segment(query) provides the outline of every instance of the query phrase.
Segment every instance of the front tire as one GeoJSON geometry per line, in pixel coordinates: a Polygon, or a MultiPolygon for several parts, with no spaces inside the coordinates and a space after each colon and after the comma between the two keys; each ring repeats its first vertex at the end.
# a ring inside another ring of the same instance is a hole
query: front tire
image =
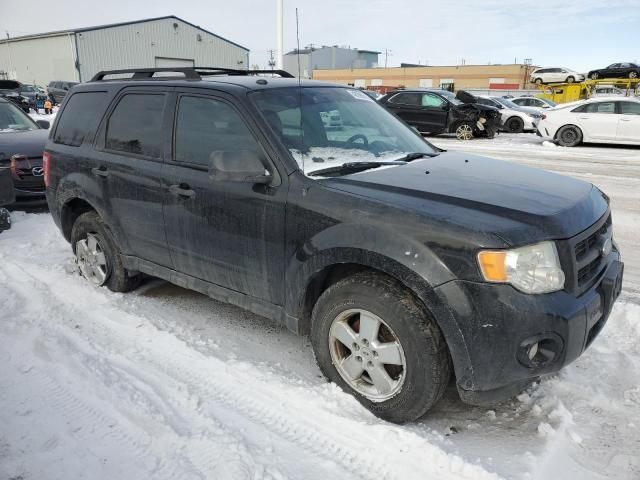
{"type": "Polygon", "coordinates": [[[574,83],[575,81],[575,77],[571,76],[569,76],[568,78],[567,76],[566,82],[569,83],[574,83]]]}
{"type": "Polygon", "coordinates": [[[124,268],[118,247],[111,233],[99,215],[94,211],[90,211],[79,216],[74,223],[71,234],[71,243],[81,275],[86,278],[88,282],[94,286],[105,286],[115,292],[127,292],[132,290],[139,284],[139,275],[133,276],[124,268]]]}
{"type": "Polygon", "coordinates": [[[459,140],[471,140],[474,136],[474,129],[472,124],[468,122],[463,122],[457,125],[455,130],[456,138],[459,140]]]}
{"type": "Polygon", "coordinates": [[[590,76],[591,79],[594,80],[598,79],[599,78],[599,74],[597,73],[592,73],[590,76]]]}
{"type": "Polygon", "coordinates": [[[361,272],[339,281],[328,288],[319,298],[313,310],[311,338],[317,363],[326,377],[354,396],[376,416],[395,423],[402,423],[420,418],[442,397],[450,377],[450,361],[444,338],[431,316],[409,291],[392,278],[373,272],[361,272]]]}
{"type": "Polygon", "coordinates": [[[542,85],[543,83],[542,79],[540,78],[536,78],[534,82],[537,85],[542,85]]]}
{"type": "Polygon", "coordinates": [[[632,79],[638,78],[638,72],[634,71],[633,71],[629,73],[628,77],[631,79],[632,79]]]}
{"type": "Polygon", "coordinates": [[[573,147],[578,145],[582,142],[583,136],[582,132],[577,126],[571,125],[566,125],[559,129],[556,135],[556,140],[559,145],[567,147],[573,147]]]}

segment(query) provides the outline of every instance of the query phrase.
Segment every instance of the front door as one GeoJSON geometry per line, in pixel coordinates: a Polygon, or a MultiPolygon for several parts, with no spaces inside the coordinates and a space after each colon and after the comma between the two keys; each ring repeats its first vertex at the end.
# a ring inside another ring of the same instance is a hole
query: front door
{"type": "Polygon", "coordinates": [[[185,90],[177,94],[174,115],[175,123],[171,158],[163,168],[165,228],[175,270],[233,290],[278,304],[282,304],[284,273],[285,206],[287,191],[286,175],[279,174],[265,149],[261,146],[259,129],[223,95],[204,95],[185,90]],[[222,155],[228,158],[244,155],[248,152],[256,158],[262,158],[264,167],[275,179],[270,186],[237,181],[215,180],[209,177],[209,168],[212,158],[222,155]]]}
{"type": "Polygon", "coordinates": [[[619,119],[619,115],[616,114],[616,102],[610,101],[605,102],[599,102],[591,103],[585,106],[584,111],[578,114],[579,125],[582,129],[586,136],[593,140],[616,140],[619,119]]]}

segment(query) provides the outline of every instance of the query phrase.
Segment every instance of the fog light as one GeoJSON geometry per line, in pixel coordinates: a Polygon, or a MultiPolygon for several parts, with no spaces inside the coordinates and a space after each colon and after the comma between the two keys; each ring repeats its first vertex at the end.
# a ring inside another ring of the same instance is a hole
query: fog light
{"type": "Polygon", "coordinates": [[[555,361],[559,357],[563,347],[563,342],[560,337],[552,333],[546,333],[544,334],[531,337],[521,342],[518,349],[517,356],[518,361],[524,366],[531,369],[542,369],[555,361]]]}

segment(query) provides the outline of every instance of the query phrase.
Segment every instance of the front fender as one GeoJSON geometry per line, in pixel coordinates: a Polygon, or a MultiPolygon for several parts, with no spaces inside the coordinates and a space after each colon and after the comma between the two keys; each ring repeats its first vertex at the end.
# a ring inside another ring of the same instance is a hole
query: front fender
{"type": "Polygon", "coordinates": [[[394,278],[411,290],[430,312],[443,333],[452,357],[457,378],[466,378],[471,376],[470,358],[463,336],[448,305],[443,303],[433,288],[455,279],[455,277],[431,249],[417,241],[389,231],[362,224],[346,224],[342,223],[321,231],[295,251],[287,266],[286,279],[287,289],[285,302],[288,319],[288,324],[296,324],[299,332],[305,333],[309,331],[310,319],[305,304],[307,291],[314,279],[328,268],[341,264],[354,264],[380,271],[394,278]],[[353,247],[355,239],[358,247],[353,247]]]}

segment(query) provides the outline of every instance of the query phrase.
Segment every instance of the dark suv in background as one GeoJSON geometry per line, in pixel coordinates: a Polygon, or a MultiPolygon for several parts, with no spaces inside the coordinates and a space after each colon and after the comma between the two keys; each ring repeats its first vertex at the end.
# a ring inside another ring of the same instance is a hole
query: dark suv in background
{"type": "Polygon", "coordinates": [[[68,91],[74,86],[78,84],[78,82],[60,81],[51,81],[47,87],[47,91],[50,96],[52,96],[56,103],[62,103],[68,91]]]}
{"type": "Polygon", "coordinates": [[[468,140],[474,137],[484,137],[493,138],[500,126],[501,114],[497,108],[480,104],[475,96],[460,90],[456,95],[448,90],[406,89],[389,92],[378,100],[380,104],[420,132],[426,134],[453,133],[461,140],[468,140]]]}
{"type": "Polygon", "coordinates": [[[510,163],[436,148],[361,91],[333,84],[263,76],[263,72],[187,68],[136,70],[130,79],[107,80],[111,74],[124,75],[127,71],[104,72],[72,89],[56,120],[44,157],[48,201],[53,218],[74,251],[81,273],[91,284],[122,292],[135,288],[143,274],[154,276],[283,322],[291,331],[309,335],[322,372],[378,416],[398,423],[419,418],[440,399],[453,374],[462,400],[480,405],[511,397],[541,375],[554,372],[578,357],[600,332],[621,289],[623,266],[615,243],[608,197],[590,183],[510,163]],[[325,118],[339,115],[341,128],[333,128],[325,118]]]}

